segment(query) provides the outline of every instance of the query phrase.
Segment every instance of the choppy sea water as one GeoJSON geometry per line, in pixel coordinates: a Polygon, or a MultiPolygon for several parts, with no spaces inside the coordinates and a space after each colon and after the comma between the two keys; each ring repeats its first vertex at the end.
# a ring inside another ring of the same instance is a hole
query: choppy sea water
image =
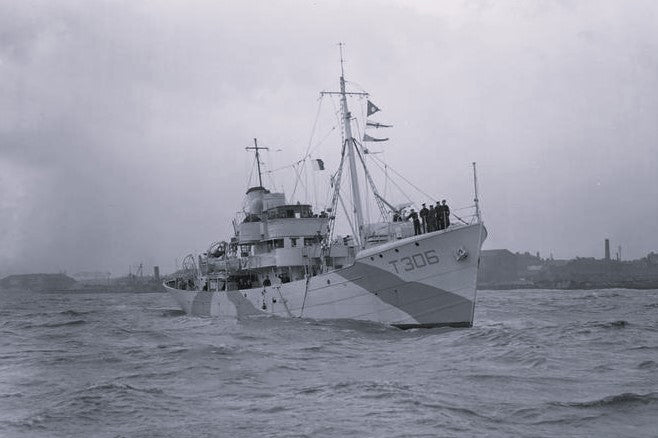
{"type": "Polygon", "coordinates": [[[166,294],[97,294],[92,295],[8,293],[0,294],[0,436],[85,436],[106,437],[161,436],[186,437],[221,436],[623,436],[658,436],[658,291],[612,290],[576,291],[533,290],[529,291],[480,291],[474,328],[467,329],[422,329],[405,331],[381,325],[344,321],[321,321],[260,317],[237,322],[185,316],[166,294]]]}

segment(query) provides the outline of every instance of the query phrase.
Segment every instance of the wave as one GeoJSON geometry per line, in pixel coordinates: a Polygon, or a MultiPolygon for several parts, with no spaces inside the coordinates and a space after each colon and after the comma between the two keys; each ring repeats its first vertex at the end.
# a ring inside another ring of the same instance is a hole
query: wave
{"type": "Polygon", "coordinates": [[[69,326],[73,326],[82,325],[88,323],[84,320],[80,319],[76,320],[75,320],[63,322],[47,323],[38,325],[33,325],[33,327],[45,327],[52,328],[69,326]]]}
{"type": "Polygon", "coordinates": [[[122,392],[137,392],[151,394],[163,394],[164,390],[157,388],[140,388],[130,385],[123,383],[102,383],[104,384],[90,385],[83,389],[78,391],[78,394],[82,394],[92,392],[97,392],[97,391],[102,393],[115,391],[122,392]]]}
{"type": "Polygon", "coordinates": [[[290,408],[288,407],[278,405],[276,406],[262,407],[258,405],[254,405],[247,410],[247,412],[253,413],[274,414],[290,410],[290,408]]]}
{"type": "Polygon", "coordinates": [[[582,408],[596,408],[619,407],[626,407],[658,403],[658,393],[654,392],[645,394],[625,393],[606,397],[596,400],[581,402],[569,402],[565,403],[561,402],[551,404],[555,406],[582,408]]]}
{"type": "Polygon", "coordinates": [[[639,369],[654,369],[658,368],[658,363],[652,360],[649,360],[647,361],[642,362],[636,366],[639,369]]]}
{"type": "Polygon", "coordinates": [[[624,320],[615,320],[617,321],[605,322],[594,322],[590,324],[594,327],[610,329],[618,329],[625,328],[631,325],[628,321],[624,320]]]}
{"type": "Polygon", "coordinates": [[[658,346],[652,346],[642,345],[638,345],[640,346],[630,347],[629,346],[628,350],[654,350],[658,349],[658,346]]]}
{"type": "Polygon", "coordinates": [[[182,310],[176,309],[166,309],[160,312],[160,317],[177,317],[186,315],[186,312],[182,310]]]}
{"type": "Polygon", "coordinates": [[[70,310],[71,309],[59,312],[60,315],[73,316],[78,316],[87,315],[92,313],[96,313],[93,311],[82,311],[70,310]]]}

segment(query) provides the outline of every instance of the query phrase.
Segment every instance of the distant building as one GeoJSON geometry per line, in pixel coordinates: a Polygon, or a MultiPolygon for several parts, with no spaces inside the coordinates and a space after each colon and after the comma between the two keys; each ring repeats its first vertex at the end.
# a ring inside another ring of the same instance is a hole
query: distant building
{"type": "Polygon", "coordinates": [[[481,260],[478,278],[478,283],[483,286],[488,286],[492,287],[500,285],[509,285],[514,284],[521,285],[527,282],[529,277],[536,275],[541,269],[542,263],[540,258],[527,252],[525,253],[513,253],[506,249],[496,249],[494,250],[483,250],[481,253],[481,260]]]}
{"type": "Polygon", "coordinates": [[[86,271],[82,272],[79,272],[71,275],[72,278],[79,282],[87,285],[100,284],[108,284],[110,280],[111,276],[111,272],[97,271],[93,271],[91,272],[86,271]]]}
{"type": "Polygon", "coordinates": [[[25,274],[21,275],[10,275],[0,280],[0,288],[5,289],[16,289],[30,291],[43,291],[68,290],[77,283],[74,279],[64,274],[25,274]]]}
{"type": "Polygon", "coordinates": [[[569,289],[585,289],[619,287],[623,288],[658,289],[658,253],[652,252],[640,260],[625,261],[605,259],[596,259],[592,257],[580,257],[570,260],[541,259],[528,253],[513,253],[505,249],[482,251],[478,279],[478,287],[482,289],[548,288],[569,289]]]}
{"type": "Polygon", "coordinates": [[[652,265],[658,265],[658,254],[651,251],[647,256],[647,262],[652,265]]]}

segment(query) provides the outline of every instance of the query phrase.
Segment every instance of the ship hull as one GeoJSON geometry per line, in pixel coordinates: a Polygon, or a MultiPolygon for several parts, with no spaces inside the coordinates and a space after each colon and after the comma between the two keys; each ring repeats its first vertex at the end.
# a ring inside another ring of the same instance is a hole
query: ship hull
{"type": "Polygon", "coordinates": [[[186,313],[199,316],[214,316],[234,318],[266,314],[284,317],[300,317],[318,319],[349,319],[378,322],[403,328],[448,326],[467,327],[472,326],[476,294],[476,284],[481,244],[486,236],[486,230],[481,223],[402,239],[359,252],[353,265],[303,280],[252,289],[213,292],[176,289],[165,283],[167,290],[186,313]]]}

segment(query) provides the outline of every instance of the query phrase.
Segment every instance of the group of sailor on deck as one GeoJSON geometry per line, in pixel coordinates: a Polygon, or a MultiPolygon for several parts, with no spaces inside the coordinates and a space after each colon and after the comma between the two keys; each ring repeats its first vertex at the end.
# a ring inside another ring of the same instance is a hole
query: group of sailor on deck
{"type": "Polygon", "coordinates": [[[440,201],[442,202],[437,201],[435,206],[431,204],[429,208],[423,202],[421,212],[417,212],[412,208],[407,216],[403,216],[397,215],[393,220],[412,220],[414,227],[414,234],[418,235],[430,232],[446,229],[450,224],[450,209],[445,200],[440,201]]]}

